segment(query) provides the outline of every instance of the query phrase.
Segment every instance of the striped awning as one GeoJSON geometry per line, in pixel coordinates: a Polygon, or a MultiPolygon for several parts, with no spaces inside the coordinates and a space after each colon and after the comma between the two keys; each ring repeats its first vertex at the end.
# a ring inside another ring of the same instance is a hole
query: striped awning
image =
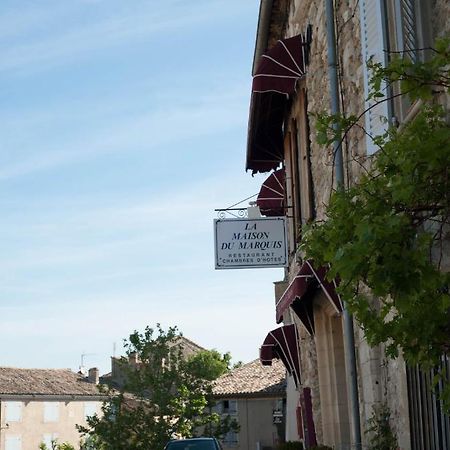
{"type": "Polygon", "coordinates": [[[280,40],[261,57],[253,77],[248,130],[246,166],[246,170],[250,170],[254,173],[260,172],[264,173],[277,169],[284,158],[283,137],[283,126],[289,98],[295,91],[298,80],[305,75],[309,49],[311,41],[311,33],[310,28],[304,36],[300,34],[291,38],[280,40]]]}
{"type": "Polygon", "coordinates": [[[305,68],[306,54],[308,47],[303,36],[300,34],[291,38],[280,40],[266,53],[262,55],[257,70],[253,77],[252,91],[261,93],[274,92],[289,95],[294,93],[298,79],[305,75],[306,71],[305,68]]]}
{"type": "Polygon", "coordinates": [[[335,280],[331,281],[326,280],[327,267],[322,267],[315,269],[310,260],[304,262],[296,276],[292,281],[276,305],[276,319],[277,323],[282,322],[285,311],[290,307],[292,308],[306,329],[310,334],[314,334],[314,322],[312,304],[316,289],[321,288],[324,293],[335,309],[337,313],[342,312],[343,308],[342,302],[340,297],[336,290],[337,285],[335,280]]]}
{"type": "Polygon", "coordinates": [[[271,365],[274,358],[280,359],[285,366],[289,374],[293,376],[296,387],[300,386],[300,359],[297,327],[293,324],[282,326],[269,332],[266,337],[260,349],[260,360],[263,365],[271,365]]]}
{"type": "Polygon", "coordinates": [[[256,202],[260,209],[262,215],[267,216],[283,216],[285,212],[285,169],[283,168],[272,173],[265,181],[262,185],[259,193],[256,202]]]}

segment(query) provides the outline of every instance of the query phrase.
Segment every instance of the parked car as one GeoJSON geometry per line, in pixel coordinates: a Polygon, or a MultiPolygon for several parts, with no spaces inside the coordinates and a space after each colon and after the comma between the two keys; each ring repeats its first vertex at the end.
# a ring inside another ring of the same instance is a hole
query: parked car
{"type": "Polygon", "coordinates": [[[195,438],[172,440],[165,445],[165,450],[222,450],[221,445],[217,439],[213,438],[205,437],[195,438]]]}

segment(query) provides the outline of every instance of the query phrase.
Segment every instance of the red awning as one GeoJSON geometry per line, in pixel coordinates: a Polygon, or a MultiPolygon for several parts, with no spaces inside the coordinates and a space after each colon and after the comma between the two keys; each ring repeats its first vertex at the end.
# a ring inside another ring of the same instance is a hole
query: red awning
{"type": "Polygon", "coordinates": [[[262,215],[269,216],[283,216],[285,212],[285,169],[279,169],[271,174],[263,183],[257,198],[256,202],[260,209],[262,215]]]}
{"type": "Polygon", "coordinates": [[[263,365],[271,365],[274,358],[281,359],[290,375],[292,375],[297,388],[300,384],[300,362],[297,327],[293,324],[283,326],[269,332],[262,345],[260,351],[260,360],[263,365]]]}
{"type": "Polygon", "coordinates": [[[298,79],[305,75],[305,65],[307,46],[302,35],[298,35],[291,38],[278,41],[267,53],[262,55],[259,65],[253,78],[252,91],[262,93],[271,92],[275,92],[288,95],[294,93],[296,85],[298,79]]]}
{"type": "Polygon", "coordinates": [[[308,55],[311,38],[311,28],[310,26],[304,36],[300,35],[287,39],[278,41],[275,45],[262,56],[253,78],[249,118],[247,147],[246,170],[250,170],[254,173],[275,170],[284,159],[283,136],[283,125],[288,102],[288,96],[294,93],[298,79],[305,75],[305,67],[308,62],[308,55]]]}
{"type": "Polygon", "coordinates": [[[323,267],[315,269],[310,261],[305,261],[294,280],[292,281],[276,305],[276,320],[279,324],[283,319],[283,315],[287,308],[292,307],[306,329],[310,334],[314,334],[314,326],[312,304],[313,297],[315,289],[320,287],[332,304],[338,314],[343,311],[342,302],[336,290],[336,281],[330,282],[326,279],[327,268],[323,267]]]}
{"type": "Polygon", "coordinates": [[[283,134],[283,128],[284,118],[287,101],[287,96],[276,93],[253,93],[251,99],[248,132],[246,166],[246,170],[250,170],[254,173],[260,172],[264,173],[278,168],[284,157],[283,134]]]}

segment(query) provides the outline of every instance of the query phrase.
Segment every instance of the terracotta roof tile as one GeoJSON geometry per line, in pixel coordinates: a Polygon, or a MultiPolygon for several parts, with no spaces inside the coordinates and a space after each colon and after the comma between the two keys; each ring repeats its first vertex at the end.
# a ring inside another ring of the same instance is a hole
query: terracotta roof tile
{"type": "Polygon", "coordinates": [[[284,366],[280,360],[273,360],[272,366],[263,366],[258,359],[257,359],[218,378],[214,383],[213,392],[216,397],[231,396],[231,395],[244,396],[284,395],[286,388],[286,371],[284,366]]]}
{"type": "Polygon", "coordinates": [[[85,377],[74,372],[68,369],[26,369],[18,368],[0,367],[0,395],[46,395],[65,396],[69,395],[84,396],[96,396],[101,395],[96,385],[87,381],[85,377]]]}

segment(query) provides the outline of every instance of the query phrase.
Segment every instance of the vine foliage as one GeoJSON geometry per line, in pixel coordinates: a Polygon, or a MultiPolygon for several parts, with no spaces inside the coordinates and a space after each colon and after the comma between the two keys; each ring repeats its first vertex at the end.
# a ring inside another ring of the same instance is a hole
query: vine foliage
{"type": "MultiPolygon", "coordinates": [[[[307,258],[311,258],[317,265],[330,265],[328,277],[340,279],[339,292],[363,329],[370,345],[386,344],[387,354],[395,358],[401,350],[408,363],[432,368],[442,355],[450,350],[449,242],[450,238],[450,132],[447,110],[436,101],[436,91],[448,99],[450,88],[450,38],[437,41],[435,48],[430,49],[431,57],[423,62],[414,62],[406,55],[397,55],[386,68],[369,61],[372,73],[370,98],[378,102],[385,101],[385,86],[400,86],[398,95],[407,96],[421,107],[415,118],[400,129],[392,127],[384,135],[372,137],[379,148],[367,170],[354,185],[335,190],[332,195],[326,211],[326,220],[313,223],[306,228],[301,246],[307,258]]],[[[364,113],[359,116],[341,116],[322,114],[317,116],[318,142],[327,145],[336,140],[343,142],[350,128],[360,127],[364,113]]]]}

